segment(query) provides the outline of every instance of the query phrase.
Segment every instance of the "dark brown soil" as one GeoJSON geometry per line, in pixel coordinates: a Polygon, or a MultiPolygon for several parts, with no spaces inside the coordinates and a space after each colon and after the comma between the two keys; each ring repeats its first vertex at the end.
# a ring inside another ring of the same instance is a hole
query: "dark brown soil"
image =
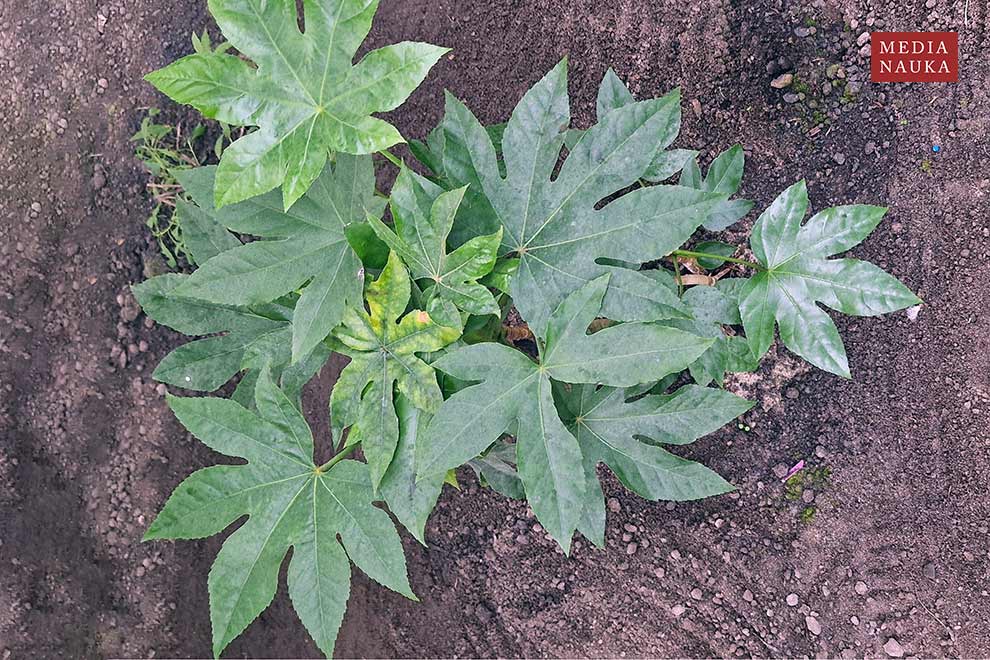
{"type": "MultiPolygon", "coordinates": [[[[855,201],[889,204],[891,211],[873,237],[854,251],[898,275],[927,301],[913,321],[903,312],[879,319],[838,319],[855,377],[851,382],[809,369],[782,350],[756,374],[731,384],[761,402],[745,419],[751,431],[729,428],[701,442],[694,452],[740,487],[733,496],[674,506],[640,501],[609,480],[610,516],[606,551],[579,544],[569,560],[554,550],[525,506],[468,485],[460,492],[447,489],[428,529],[429,549],[405,538],[418,605],[357,578],[337,651],[344,656],[864,656],[905,655],[978,657],[990,655],[990,179],[989,8],[985,2],[876,0],[814,3],[544,0],[540,2],[383,0],[372,43],[419,38],[455,49],[393,119],[407,137],[420,137],[440,116],[444,86],[465,100],[486,123],[505,120],[518,97],[565,53],[570,59],[574,117],[583,126],[591,121],[596,84],[609,64],[643,97],[680,85],[685,103],[681,145],[706,149],[706,157],[739,141],[749,153],[743,192],[761,207],[794,179],[807,177],[815,207],[855,201]],[[958,29],[963,56],[961,82],[954,85],[871,85],[856,41],[862,31],[958,29]],[[809,492],[790,500],[778,473],[803,458],[809,492]],[[850,84],[823,94],[827,66],[842,63],[850,84]],[[783,69],[796,72],[806,87],[776,90],[768,82],[783,69]]],[[[0,4],[0,489],[0,657],[203,656],[210,650],[205,576],[220,541],[139,544],[143,528],[181,477],[212,460],[174,421],[149,373],[179,337],[146,321],[126,292],[153,251],[142,222],[148,208],[143,175],[126,138],[138,127],[141,106],[163,105],[172,121],[185,116],[140,81],[141,75],[190,50],[187,34],[208,24],[203,0],[114,2],[22,0],[0,4]],[[128,352],[125,367],[110,353],[116,344],[128,352]]],[[[311,656],[317,653],[293,615],[283,589],[272,608],[230,647],[230,656],[311,656]]],[[[309,394],[318,417],[334,374],[328,370],[309,394]]]]}

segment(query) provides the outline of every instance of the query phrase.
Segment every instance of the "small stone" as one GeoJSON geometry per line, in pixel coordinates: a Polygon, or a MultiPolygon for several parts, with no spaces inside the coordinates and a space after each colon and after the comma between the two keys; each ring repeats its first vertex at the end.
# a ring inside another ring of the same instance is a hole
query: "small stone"
{"type": "Polygon", "coordinates": [[[752,602],[754,599],[753,593],[748,589],[746,589],[743,593],[742,595],[743,599],[747,602],[752,602]]]}
{"type": "Polygon", "coordinates": [[[636,526],[632,524],[628,523],[627,523],[623,525],[623,528],[626,532],[631,533],[635,533],[638,531],[636,526]]]}
{"type": "Polygon", "coordinates": [[[792,387],[786,389],[785,396],[789,399],[795,399],[799,398],[800,394],[799,389],[792,387]]]}
{"type": "Polygon", "coordinates": [[[788,467],[784,464],[776,464],[773,468],[773,473],[777,478],[782,479],[786,476],[788,471],[788,467]]]}
{"type": "Polygon", "coordinates": [[[488,624],[492,620],[493,614],[491,610],[483,604],[479,604],[475,609],[475,614],[480,622],[483,624],[488,624]]]}
{"type": "Polygon", "coordinates": [[[654,569],[654,575],[658,578],[662,579],[665,575],[665,569],[661,567],[658,567],[654,569]]]}
{"type": "Polygon", "coordinates": [[[703,593],[701,589],[696,587],[696,588],[692,589],[690,593],[691,598],[695,600],[701,600],[703,597],[703,593]]]}
{"type": "Polygon", "coordinates": [[[676,605],[671,608],[671,612],[675,617],[679,617],[684,614],[687,608],[682,605],[676,605]]]}
{"type": "Polygon", "coordinates": [[[815,494],[813,490],[807,487],[802,493],[802,501],[807,504],[814,502],[815,494]]]}
{"type": "Polygon", "coordinates": [[[853,614],[850,618],[850,623],[855,626],[859,625],[860,621],[859,617],[853,614]]]}
{"type": "Polygon", "coordinates": [[[921,309],[921,305],[916,305],[905,309],[906,315],[909,321],[913,322],[917,320],[919,313],[921,309]]]}
{"type": "Polygon", "coordinates": [[[814,33],[811,27],[800,26],[796,28],[795,27],[794,32],[795,36],[802,38],[809,36],[814,33]]]}
{"type": "Polygon", "coordinates": [[[631,555],[635,554],[638,548],[638,544],[634,542],[627,544],[626,551],[626,555],[631,555]]]}
{"type": "Polygon", "coordinates": [[[618,499],[613,497],[614,498],[609,498],[608,503],[608,509],[614,513],[621,511],[621,505],[618,499]]]}
{"type": "Polygon", "coordinates": [[[845,155],[841,152],[836,152],[833,156],[833,160],[839,165],[844,164],[846,159],[845,155]]]}
{"type": "Polygon", "coordinates": [[[856,44],[861,47],[865,44],[870,41],[870,34],[868,31],[862,33],[857,37],[856,44]]]}
{"type": "Polygon", "coordinates": [[[798,605],[799,601],[799,597],[796,593],[792,593],[787,595],[785,601],[787,605],[793,607],[798,605]]]}
{"type": "Polygon", "coordinates": [[[937,0],[926,0],[926,1],[925,5],[926,9],[932,9],[936,6],[937,2],[937,0]]]}
{"type": "Polygon", "coordinates": [[[865,582],[861,581],[856,581],[854,588],[856,593],[860,595],[865,595],[868,591],[868,587],[865,582]]]}
{"type": "Polygon", "coordinates": [[[783,97],[784,102],[788,104],[794,104],[800,100],[799,94],[791,93],[786,93],[783,97]]]}
{"type": "Polygon", "coordinates": [[[936,567],[934,563],[928,561],[923,567],[923,573],[926,578],[930,580],[936,580],[936,567]]]}
{"type": "Polygon", "coordinates": [[[701,102],[697,99],[692,99],[690,103],[693,112],[696,117],[700,118],[702,115],[702,107],[701,102]]]}
{"type": "Polygon", "coordinates": [[[790,86],[793,82],[794,76],[790,73],[784,73],[771,80],[770,86],[776,89],[783,89],[790,86]]]}
{"type": "Polygon", "coordinates": [[[838,72],[841,67],[838,63],[833,63],[826,68],[826,74],[829,79],[836,79],[838,72]]]}
{"type": "Polygon", "coordinates": [[[30,206],[31,210],[36,213],[39,213],[42,209],[42,205],[38,202],[33,202],[30,206]]]}
{"type": "Polygon", "coordinates": [[[904,656],[904,650],[901,644],[894,638],[889,638],[883,646],[884,651],[889,657],[896,658],[900,658],[904,656]]]}
{"type": "Polygon", "coordinates": [[[671,551],[669,555],[671,559],[675,560],[679,560],[681,557],[681,553],[677,550],[676,549],[671,551]]]}
{"type": "Polygon", "coordinates": [[[867,154],[873,154],[876,150],[876,144],[872,141],[867,141],[864,147],[864,152],[867,154]]]}
{"type": "Polygon", "coordinates": [[[808,629],[812,634],[817,636],[821,634],[822,629],[820,624],[816,618],[812,616],[806,616],[805,619],[806,625],[808,629]]]}

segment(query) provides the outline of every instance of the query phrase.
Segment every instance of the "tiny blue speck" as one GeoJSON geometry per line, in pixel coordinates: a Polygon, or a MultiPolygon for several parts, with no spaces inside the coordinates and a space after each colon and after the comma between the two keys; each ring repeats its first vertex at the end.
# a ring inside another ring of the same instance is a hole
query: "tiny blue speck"
{"type": "Polygon", "coordinates": [[[933,145],[932,147],[932,151],[935,153],[939,153],[941,148],[939,145],[933,145]]]}

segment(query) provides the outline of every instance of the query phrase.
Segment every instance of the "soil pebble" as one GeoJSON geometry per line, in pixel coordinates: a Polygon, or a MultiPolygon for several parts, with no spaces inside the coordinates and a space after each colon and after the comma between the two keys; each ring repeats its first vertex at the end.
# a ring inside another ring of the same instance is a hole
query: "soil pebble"
{"type": "Polygon", "coordinates": [[[900,658],[904,656],[904,649],[897,639],[893,638],[889,638],[883,646],[884,651],[889,657],[896,658],[900,658]]]}
{"type": "Polygon", "coordinates": [[[817,636],[821,634],[822,630],[821,626],[819,622],[816,617],[812,616],[806,616],[805,621],[807,628],[812,634],[817,636]]]}

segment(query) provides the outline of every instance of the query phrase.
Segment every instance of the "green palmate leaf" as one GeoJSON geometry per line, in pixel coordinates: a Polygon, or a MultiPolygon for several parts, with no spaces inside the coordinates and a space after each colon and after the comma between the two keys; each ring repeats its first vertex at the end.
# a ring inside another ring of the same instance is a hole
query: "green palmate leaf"
{"type": "MultiPolygon", "coordinates": [[[[240,240],[221,225],[214,215],[207,212],[179,197],[176,201],[175,213],[182,227],[182,240],[193,262],[198,265],[223,252],[241,245],[240,240]]],[[[176,175],[181,184],[183,179],[181,175],[176,175]]]]}
{"type": "Polygon", "coordinates": [[[206,116],[237,126],[259,126],[258,130],[240,138],[223,151],[217,174],[215,196],[217,208],[281,187],[284,209],[291,207],[320,175],[331,151],[366,155],[403,141],[395,127],[370,115],[391,110],[403,103],[447,49],[421,43],[405,42],[373,50],[354,66],[353,56],[370,29],[378,0],[303,0],[305,32],[298,27],[295,0],[209,0],[210,11],[228,42],[256,66],[237,56],[220,53],[194,53],[148,75],[146,79],[176,101],[194,106],[206,116]]]}
{"type": "MultiPolygon", "coordinates": [[[[656,183],[666,180],[682,169],[686,163],[697,155],[696,151],[681,149],[666,150],[678,135],[680,128],[680,90],[676,89],[663,98],[673,101],[667,119],[666,130],[660,134],[656,143],[643,145],[647,150],[652,147],[656,150],[648,167],[640,178],[646,181],[656,183]]],[[[599,87],[596,106],[598,120],[601,121],[610,112],[634,103],[636,99],[611,68],[606,73],[599,87]]],[[[583,137],[583,130],[573,137],[583,137]]],[[[568,145],[569,150],[574,145],[568,145]]]]}
{"type": "Polygon", "coordinates": [[[415,355],[439,350],[459,337],[460,329],[437,324],[426,311],[413,310],[403,316],[410,299],[410,279],[397,254],[393,252],[379,279],[369,286],[366,295],[370,312],[349,307],[344,311],[343,324],[333,332],[339,350],[352,359],[341,373],[331,395],[331,421],[336,437],[340,438],[344,429],[350,427],[347,444],[360,443],[369,466],[373,486],[377,490],[396,452],[399,440],[399,421],[393,402],[395,386],[418,410],[433,414],[442,404],[442,395],[432,367],[415,355]]]}
{"type": "MultiPolygon", "coordinates": [[[[713,381],[722,386],[725,372],[753,372],[759,365],[758,359],[753,355],[746,338],[727,333],[725,326],[741,325],[737,294],[733,291],[727,291],[736,280],[721,280],[716,287],[696,286],[684,292],[683,301],[690,310],[692,318],[666,320],[663,324],[714,339],[714,344],[688,367],[691,377],[700,385],[705,386],[713,381]]],[[[665,271],[656,271],[664,276],[664,286],[676,292],[676,284],[672,275],[665,271]]]]}
{"type": "Polygon", "coordinates": [[[576,440],[559,419],[551,392],[552,382],[593,383],[627,386],[653,381],[687,366],[711,345],[711,341],[671,328],[645,323],[629,323],[610,327],[588,336],[587,329],[600,311],[609,276],[601,276],[569,295],[548,320],[546,339],[539,363],[504,345],[489,343],[474,344],[443,356],[434,362],[435,367],[458,379],[482,382],[453,394],[437,412],[417,447],[417,473],[422,477],[445,472],[480,455],[502,434],[515,427],[518,472],[533,512],[566,551],[581,516],[585,489],[582,452],[576,440]]]}
{"type": "Polygon", "coordinates": [[[153,375],[156,380],[195,391],[214,391],[243,369],[256,368],[271,362],[277,369],[289,362],[292,310],[275,304],[265,305],[253,308],[229,306],[180,296],[176,293],[188,282],[190,276],[179,274],[164,274],[132,286],[135,297],[146,314],[155,321],[187,335],[196,336],[217,335],[187,343],[175,349],[160,362],[153,375]]]}
{"type": "MultiPolygon", "coordinates": [[[[741,145],[736,145],[718,155],[709,167],[707,175],[703,178],[695,156],[691,158],[681,172],[679,184],[690,188],[729,195],[736,193],[740,186],[743,174],[745,156],[741,145]]],[[[718,231],[727,228],[749,213],[753,206],[753,201],[741,199],[724,200],[713,209],[703,227],[712,231],[718,231]]]]}
{"type": "Polygon", "coordinates": [[[477,281],[490,272],[495,263],[497,250],[501,242],[501,229],[490,235],[473,238],[448,254],[447,241],[458,209],[466,189],[462,188],[448,192],[407,168],[403,168],[394,185],[390,200],[394,231],[375,218],[368,219],[376,233],[409,267],[414,280],[428,280],[427,300],[439,299],[448,301],[462,311],[476,315],[499,314],[499,309],[491,292],[477,281]]]}
{"type": "Polygon", "coordinates": [[[515,464],[516,459],[515,446],[506,442],[496,442],[492,447],[481,455],[467,463],[476,474],[482,484],[490,487],[504,496],[514,499],[525,499],[525,492],[515,464]]]}
{"type": "Polygon", "coordinates": [[[506,126],[502,141],[505,176],[501,174],[491,138],[472,113],[458,101],[448,96],[444,129],[462,149],[460,156],[481,190],[504,230],[502,249],[519,255],[519,268],[509,287],[516,307],[537,336],[544,338],[549,315],[570,293],[609,270],[597,260],[614,259],[638,264],[661,257],[680,246],[704,220],[710,208],[726,196],[677,186],[640,187],[596,209],[605,198],[635,183],[650,165],[655,151],[642,145],[656,145],[670,132],[671,118],[677,111],[677,98],[670,96],[626,105],[610,112],[584,134],[565,159],[556,177],[551,180],[559,159],[569,117],[565,60],[552,70],[523,97],[506,126]]]}
{"type": "Polygon", "coordinates": [[[333,167],[329,165],[301,200],[288,212],[283,212],[275,192],[215,211],[210,193],[215,168],[199,168],[186,174],[185,187],[202,212],[213,215],[220,224],[233,231],[267,238],[220,252],[202,264],[182,286],[177,294],[223,304],[248,305],[271,301],[306,285],[296,305],[291,339],[292,359],[297,361],[310,352],[340,322],[345,307],[360,301],[364,267],[349,241],[355,228],[365,225],[366,218],[381,215],[385,201],[375,196],[375,179],[371,157],[339,154],[333,167]]]}
{"type": "MultiPolygon", "coordinates": [[[[607,465],[627,488],[650,500],[692,500],[728,492],[733,488],[722,477],[703,465],[679,457],[661,448],[659,444],[686,444],[714,431],[751,408],[753,403],[725,391],[691,385],[684,386],[671,395],[649,395],[629,402],[627,390],[589,385],[557,387],[557,395],[565,412],[564,421],[578,441],[585,460],[586,474],[595,475],[594,467],[599,463],[607,465]]],[[[585,518],[590,524],[581,530],[593,541],[600,544],[604,525],[593,521],[604,521],[604,498],[596,477],[586,482],[585,518]]]]}
{"type": "Polygon", "coordinates": [[[897,280],[870,263],[853,259],[826,259],[860,243],[872,232],[886,212],[886,208],[864,205],[832,207],[818,213],[802,226],[808,203],[805,181],[800,181],[783,192],[760,217],[754,227],[750,241],[754,255],[765,268],[742,287],[739,293],[741,316],[750,346],[757,357],[762,357],[772,344],[775,324],[779,326],[781,339],[785,346],[819,368],[846,377],[850,376],[845,350],[834,323],[816,302],[846,314],[868,316],[891,312],[919,303],[919,299],[897,280]]]}
{"type": "Polygon", "coordinates": [[[393,458],[381,480],[380,491],[390,510],[396,517],[419,541],[425,545],[425,526],[440,494],[446,474],[436,474],[417,481],[415,470],[415,456],[417,439],[429,423],[431,416],[413,405],[408,398],[400,394],[395,399],[394,404],[398,419],[398,439],[393,458]]]}
{"type": "MultiPolygon", "coordinates": [[[[651,163],[640,178],[646,181],[657,183],[667,179],[679,171],[691,159],[697,155],[697,151],[680,149],[666,150],[676,137],[680,128],[680,90],[676,89],[663,98],[672,99],[673,103],[667,118],[667,128],[659,137],[656,145],[642,145],[648,149],[652,147],[656,149],[651,163]]],[[[634,97],[625,85],[610,68],[606,73],[599,87],[596,107],[598,120],[600,121],[610,112],[636,102],[634,97]]],[[[570,129],[565,136],[565,146],[572,151],[587,132],[579,129],[570,129]]]]}
{"type": "Polygon", "coordinates": [[[367,465],[346,459],[325,470],[313,464],[313,438],[305,420],[287,396],[274,385],[266,368],[258,380],[256,395],[257,415],[233,401],[216,398],[168,398],[169,404],[182,424],[207,446],[220,453],[248,461],[243,465],[218,465],[195,472],[177,487],[145,535],[145,539],[193,539],[217,534],[245,515],[250,517],[224,543],[209,574],[209,590],[214,654],[218,656],[271,602],[276,592],[280,566],[291,547],[292,555],[288,570],[288,590],[295,610],[320,649],[330,657],[349,595],[350,559],[372,579],[415,600],[408,582],[400,538],[387,514],[372,504],[374,499],[367,465]]]}

